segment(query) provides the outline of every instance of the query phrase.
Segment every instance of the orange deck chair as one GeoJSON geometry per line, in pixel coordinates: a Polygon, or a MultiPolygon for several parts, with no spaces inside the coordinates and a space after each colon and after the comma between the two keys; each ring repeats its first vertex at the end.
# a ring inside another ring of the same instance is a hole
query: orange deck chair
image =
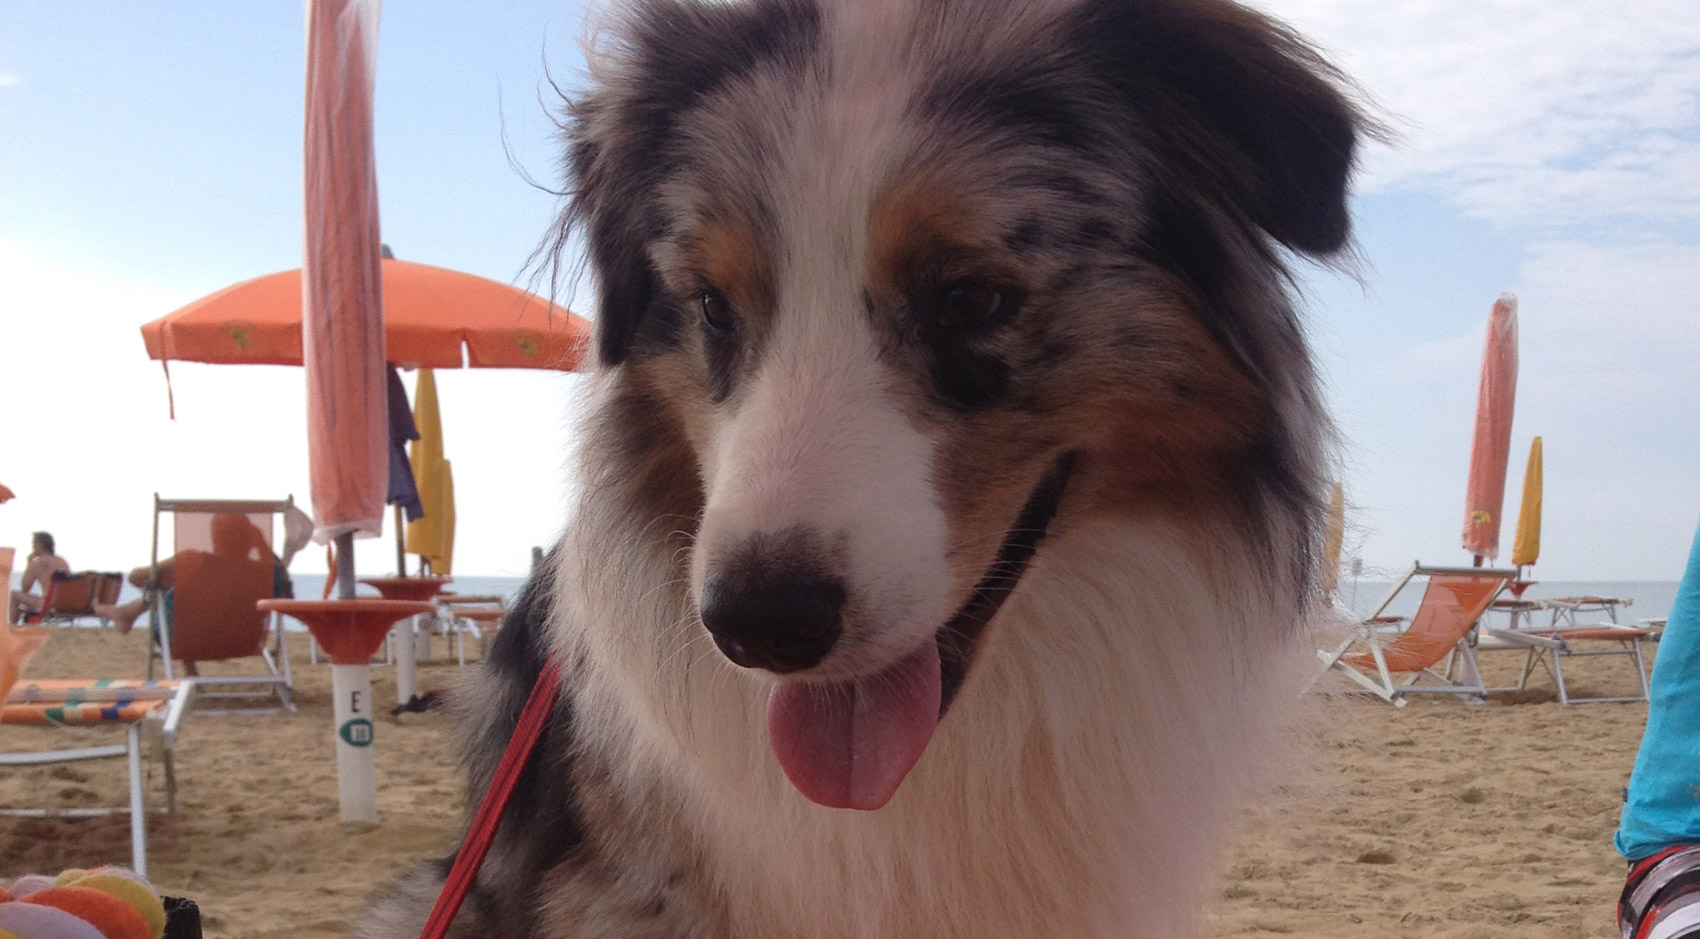
{"type": "Polygon", "coordinates": [[[1396,706],[1404,706],[1406,695],[1422,693],[1464,695],[1481,699],[1487,693],[1476,664],[1471,636],[1484,612],[1517,575],[1512,569],[1424,567],[1420,562],[1412,566],[1361,625],[1359,632],[1332,650],[1317,651],[1325,665],[1310,682],[1313,687],[1328,672],[1336,672],[1368,692],[1396,706]],[[1379,626],[1388,620],[1383,614],[1398,595],[1417,578],[1426,577],[1426,587],[1419,607],[1406,629],[1396,634],[1382,632],[1379,626]],[[1403,681],[1395,682],[1394,673],[1406,675],[1403,681]]]}
{"type": "Polygon", "coordinates": [[[115,572],[84,571],[67,575],[55,575],[45,588],[41,610],[26,618],[29,622],[42,625],[61,624],[72,624],[81,619],[92,618],[107,624],[94,610],[95,603],[116,604],[122,591],[123,575],[115,572]]]}
{"type": "MultiPolygon", "coordinates": [[[[294,500],[206,500],[162,499],[155,494],[152,609],[153,635],[149,664],[150,678],[156,659],[163,663],[165,678],[175,678],[174,661],[205,663],[260,658],[266,673],[200,675],[193,678],[199,698],[224,701],[274,696],[283,709],[294,710],[290,665],[281,617],[259,611],[255,603],[278,595],[287,579],[273,550],[274,530],[294,500]],[[173,553],[163,557],[159,549],[163,515],[172,515],[173,553]]],[[[236,713],[277,710],[269,707],[224,708],[206,713],[236,713]]]]}
{"type": "MultiPolygon", "coordinates": [[[[166,793],[166,813],[176,809],[172,755],[180,723],[189,708],[193,689],[190,683],[167,681],[62,679],[27,679],[20,676],[30,657],[50,634],[44,627],[16,627],[0,621],[0,725],[104,725],[125,727],[126,743],[31,752],[0,752],[0,767],[16,767],[126,757],[130,795],[127,808],[0,808],[0,814],[39,817],[76,818],[129,812],[131,833],[131,868],[146,877],[146,804],[142,757],[142,728],[145,723],[158,723],[166,793]]],[[[0,582],[10,575],[15,549],[0,547],[0,582]]]]}

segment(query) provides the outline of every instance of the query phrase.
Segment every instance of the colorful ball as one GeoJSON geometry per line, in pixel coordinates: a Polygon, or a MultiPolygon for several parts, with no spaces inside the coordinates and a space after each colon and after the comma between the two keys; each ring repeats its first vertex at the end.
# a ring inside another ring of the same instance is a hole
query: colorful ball
{"type": "Polygon", "coordinates": [[[0,904],[0,931],[29,939],[110,939],[91,923],[71,913],[53,906],[20,902],[0,904]]]}
{"type": "Polygon", "coordinates": [[[153,890],[127,871],[115,869],[98,869],[75,881],[72,885],[103,891],[122,900],[141,913],[148,926],[149,939],[161,939],[168,921],[162,900],[153,890]]]}
{"type": "Polygon", "coordinates": [[[20,900],[32,893],[53,886],[55,881],[51,878],[40,875],[26,875],[16,879],[10,887],[10,891],[13,899],[20,900]]]}
{"type": "Polygon", "coordinates": [[[142,912],[117,896],[97,889],[79,886],[57,886],[33,894],[20,902],[58,908],[74,915],[94,926],[105,939],[151,939],[150,925],[142,912]]]}

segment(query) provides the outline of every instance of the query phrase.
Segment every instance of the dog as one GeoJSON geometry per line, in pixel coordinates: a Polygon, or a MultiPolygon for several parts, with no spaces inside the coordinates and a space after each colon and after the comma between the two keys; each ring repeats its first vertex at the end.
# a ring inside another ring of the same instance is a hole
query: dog
{"type": "MultiPolygon", "coordinates": [[[[568,203],[545,251],[583,244],[598,292],[593,386],[580,428],[576,507],[542,574],[529,582],[463,702],[470,794],[481,796],[546,657],[563,669],[562,691],[452,935],[589,939],[1079,939],[1195,936],[1231,819],[1267,754],[1279,750],[1298,625],[1311,605],[1329,432],[1288,271],[1295,257],[1336,258],[1350,246],[1347,189],[1366,122],[1344,78],[1284,25],[1225,0],[634,0],[590,44],[590,89],[566,106],[568,203]]],[[[414,937],[446,873],[448,860],[432,862],[377,897],[355,928],[362,939],[414,937]]]]}

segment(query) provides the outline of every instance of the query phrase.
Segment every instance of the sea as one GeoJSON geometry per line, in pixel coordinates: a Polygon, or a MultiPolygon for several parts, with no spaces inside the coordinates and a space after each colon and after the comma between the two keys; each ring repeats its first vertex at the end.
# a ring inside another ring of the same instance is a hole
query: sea
{"type": "MultiPolygon", "coordinates": [[[[1619,609],[1619,619],[1626,625],[1645,619],[1667,617],[1678,588],[1676,581],[1537,581],[1523,595],[1529,599],[1593,596],[1612,597],[1630,601],[1619,609]]],[[[1392,586],[1392,582],[1384,579],[1355,579],[1343,577],[1338,590],[1339,598],[1360,617],[1370,615],[1392,586]]],[[[513,598],[524,583],[523,577],[466,575],[455,577],[449,589],[465,594],[501,595],[513,598]]],[[[1386,615],[1410,617],[1414,613],[1421,598],[1421,591],[1412,585],[1395,597],[1385,610],[1386,615]]],[[[296,597],[315,598],[323,596],[324,575],[296,573],[292,575],[296,597]]],[[[127,600],[139,594],[127,584],[121,600],[127,600]]],[[[359,593],[377,595],[374,589],[361,585],[359,593]]],[[[1594,621],[1604,614],[1587,614],[1588,621],[1594,621]]],[[[16,586],[18,576],[14,573],[12,586],[16,586]]]]}
{"type": "MultiPolygon", "coordinates": [[[[448,588],[458,593],[470,595],[498,595],[508,597],[511,602],[525,582],[524,578],[505,576],[490,576],[468,575],[455,577],[448,588]]],[[[325,576],[320,574],[291,573],[296,598],[315,599],[324,595],[325,576]]],[[[140,591],[126,583],[120,596],[121,603],[140,596],[140,591]]],[[[360,584],[357,595],[378,597],[376,589],[360,584]]],[[[286,628],[303,632],[305,628],[295,621],[286,619],[286,628]]],[[[78,621],[75,625],[99,626],[91,619],[78,621]]],[[[20,579],[15,571],[10,586],[16,588],[20,579]]],[[[389,576],[389,572],[383,572],[380,576],[389,576]]]]}
{"type": "MultiPolygon", "coordinates": [[[[1641,619],[1667,618],[1679,586],[1677,582],[1651,581],[1536,581],[1522,595],[1522,599],[1550,599],[1589,596],[1614,598],[1630,602],[1619,605],[1618,618],[1621,625],[1632,625],[1641,619]]],[[[1354,580],[1345,576],[1336,591],[1342,602],[1360,616],[1369,616],[1395,583],[1384,580],[1354,580]]],[[[1388,604],[1384,615],[1411,617],[1416,610],[1422,595],[1420,584],[1411,584],[1388,604]]],[[[1579,620],[1591,623],[1606,619],[1605,613],[1578,613],[1579,620]]],[[[1542,613],[1535,613],[1534,626],[1545,625],[1542,613]]]]}

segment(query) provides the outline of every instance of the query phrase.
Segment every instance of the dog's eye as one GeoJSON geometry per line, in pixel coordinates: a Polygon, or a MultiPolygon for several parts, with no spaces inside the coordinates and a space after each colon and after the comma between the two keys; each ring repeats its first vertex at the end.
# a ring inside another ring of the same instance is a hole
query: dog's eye
{"type": "Polygon", "coordinates": [[[729,333],[736,327],[735,313],[729,300],[720,292],[713,290],[703,290],[697,298],[702,322],[709,329],[718,333],[729,333]]]}
{"type": "Polygon", "coordinates": [[[992,325],[1015,306],[1014,299],[1010,294],[989,284],[975,281],[958,281],[946,286],[939,296],[937,303],[936,318],[939,325],[955,329],[972,329],[992,325]]]}

